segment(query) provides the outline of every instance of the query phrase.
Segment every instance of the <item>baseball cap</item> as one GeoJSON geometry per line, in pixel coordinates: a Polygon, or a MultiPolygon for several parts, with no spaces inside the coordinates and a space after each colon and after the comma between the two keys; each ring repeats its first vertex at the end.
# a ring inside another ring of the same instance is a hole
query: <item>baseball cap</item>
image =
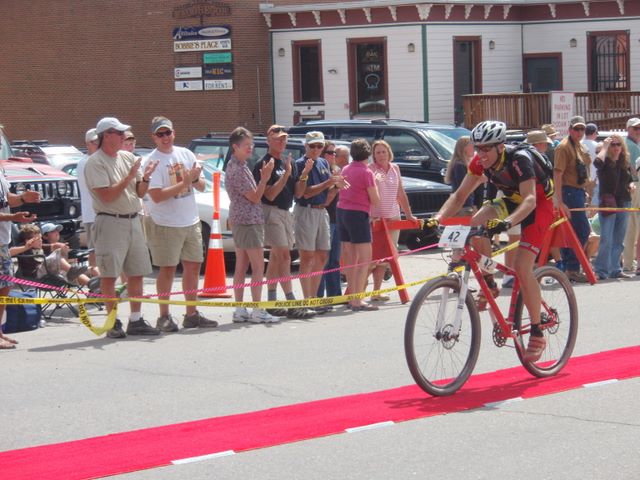
{"type": "Polygon", "coordinates": [[[173,130],[173,125],[172,123],[169,119],[162,117],[151,123],[151,129],[152,133],[155,133],[162,128],[166,128],[170,130],[173,130]]]}
{"type": "Polygon", "coordinates": [[[629,128],[633,127],[640,126],[640,118],[634,117],[635,118],[630,118],[627,122],[626,127],[629,128]]]}
{"type": "Polygon", "coordinates": [[[305,143],[307,144],[320,143],[324,144],[325,140],[324,135],[322,132],[318,131],[311,131],[306,133],[305,138],[305,143]]]}
{"type": "Polygon", "coordinates": [[[547,135],[544,131],[540,130],[535,130],[527,133],[525,143],[531,144],[546,143],[552,144],[553,142],[547,135]]]}
{"type": "Polygon", "coordinates": [[[588,123],[586,126],[585,130],[585,134],[587,135],[591,135],[597,132],[598,130],[598,128],[596,124],[594,123],[588,123]]]}
{"type": "Polygon", "coordinates": [[[126,132],[125,130],[124,139],[126,140],[131,138],[135,139],[135,136],[131,130],[127,130],[126,132]]]}
{"type": "Polygon", "coordinates": [[[273,125],[268,128],[267,132],[267,136],[273,135],[274,136],[278,138],[284,135],[287,135],[286,128],[286,127],[276,124],[273,125]]]}
{"type": "Polygon", "coordinates": [[[46,234],[55,231],[60,231],[63,229],[62,225],[51,223],[46,223],[41,226],[41,230],[42,234],[46,234]]]}
{"type": "Polygon", "coordinates": [[[85,143],[90,143],[98,140],[98,136],[96,130],[96,128],[90,128],[85,134],[85,143]]]}
{"type": "Polygon", "coordinates": [[[574,128],[578,126],[582,126],[586,128],[586,124],[584,118],[581,116],[575,116],[571,118],[569,122],[570,128],[574,128]]]}
{"type": "Polygon", "coordinates": [[[541,130],[543,131],[550,137],[556,136],[557,134],[558,133],[553,124],[545,124],[541,126],[541,130]]]}
{"type": "Polygon", "coordinates": [[[121,123],[117,118],[113,117],[103,117],[98,123],[96,127],[96,134],[100,134],[110,129],[113,129],[124,132],[125,131],[131,129],[131,126],[121,123]]]}

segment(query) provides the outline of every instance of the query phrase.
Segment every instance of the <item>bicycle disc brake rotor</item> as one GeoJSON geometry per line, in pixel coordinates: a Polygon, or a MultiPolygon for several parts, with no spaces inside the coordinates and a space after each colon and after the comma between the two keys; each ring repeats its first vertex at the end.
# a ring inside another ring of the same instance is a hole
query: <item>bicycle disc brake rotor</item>
{"type": "Polygon", "coordinates": [[[448,324],[443,327],[441,331],[436,334],[436,339],[440,341],[445,349],[449,350],[453,348],[458,341],[459,335],[453,333],[454,328],[452,324],[448,324]]]}

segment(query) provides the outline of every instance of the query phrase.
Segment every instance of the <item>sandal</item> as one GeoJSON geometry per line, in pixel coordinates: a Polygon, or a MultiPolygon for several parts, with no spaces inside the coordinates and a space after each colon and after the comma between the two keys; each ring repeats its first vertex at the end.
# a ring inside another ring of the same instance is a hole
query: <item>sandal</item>
{"type": "Polygon", "coordinates": [[[1,339],[0,340],[0,350],[4,350],[15,349],[16,347],[16,345],[5,340],[1,339]]]}
{"type": "Polygon", "coordinates": [[[538,361],[542,355],[546,347],[546,340],[544,337],[530,336],[526,351],[525,352],[523,360],[526,362],[531,363],[538,361]]]}
{"type": "Polygon", "coordinates": [[[371,296],[371,298],[372,301],[389,301],[390,299],[391,298],[387,295],[375,295],[371,296]]]}

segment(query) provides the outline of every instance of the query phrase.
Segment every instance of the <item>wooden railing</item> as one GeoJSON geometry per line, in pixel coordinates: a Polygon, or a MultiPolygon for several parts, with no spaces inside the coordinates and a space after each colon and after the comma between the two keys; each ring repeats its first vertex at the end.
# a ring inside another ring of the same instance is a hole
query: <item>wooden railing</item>
{"type": "MultiPolygon", "coordinates": [[[[492,119],[504,121],[510,129],[530,130],[538,128],[542,125],[551,122],[550,93],[496,93],[467,95],[463,97],[465,127],[470,128],[483,120],[492,119]]],[[[583,116],[587,122],[595,122],[600,130],[625,129],[627,119],[634,116],[640,116],[640,92],[634,91],[620,91],[616,92],[575,92],[574,114],[583,116]]]]}

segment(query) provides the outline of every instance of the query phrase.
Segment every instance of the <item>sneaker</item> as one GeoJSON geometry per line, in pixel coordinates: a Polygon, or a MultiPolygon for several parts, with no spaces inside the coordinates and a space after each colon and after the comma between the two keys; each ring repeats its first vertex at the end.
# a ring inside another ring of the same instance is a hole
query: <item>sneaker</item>
{"type": "Polygon", "coordinates": [[[152,327],[144,318],[134,321],[130,320],[127,327],[126,332],[127,335],[144,335],[149,336],[154,335],[160,335],[161,331],[157,328],[152,327]]]}
{"type": "Polygon", "coordinates": [[[107,332],[107,337],[116,339],[117,338],[125,338],[127,335],[123,329],[123,327],[122,322],[118,319],[116,319],[115,323],[113,328],[107,332]]]}
{"type": "MultiPolygon", "coordinates": [[[[487,300],[484,294],[483,290],[480,290],[477,295],[476,300],[476,304],[479,311],[483,311],[487,310],[487,300]]],[[[494,287],[489,287],[491,293],[494,298],[498,297],[500,293],[500,289],[496,286],[492,286],[494,287]]]]}
{"type": "Polygon", "coordinates": [[[333,310],[333,306],[331,305],[326,305],[324,306],[318,306],[313,308],[312,310],[315,311],[316,314],[323,314],[329,312],[333,310]]]}
{"type": "Polygon", "coordinates": [[[283,308],[269,308],[271,309],[266,309],[266,312],[275,317],[280,317],[287,316],[288,312],[287,309],[283,308]]]}
{"type": "Polygon", "coordinates": [[[185,328],[214,328],[218,326],[218,322],[213,320],[208,319],[200,314],[197,310],[193,315],[184,315],[183,326],[185,328]]]}
{"type": "Polygon", "coordinates": [[[178,331],[179,327],[170,314],[168,315],[164,315],[160,316],[157,320],[156,328],[161,331],[169,333],[178,331]]]}
{"type": "Polygon", "coordinates": [[[502,282],[502,287],[505,288],[512,288],[515,280],[514,276],[510,275],[505,275],[502,282]]]}
{"type": "Polygon", "coordinates": [[[249,319],[250,323],[276,323],[280,321],[277,317],[274,317],[262,309],[253,309],[249,319]]]}
{"type": "Polygon", "coordinates": [[[588,283],[588,280],[586,276],[582,272],[578,271],[567,271],[565,272],[570,281],[577,283],[588,283]]]}
{"type": "Polygon", "coordinates": [[[543,337],[530,336],[529,340],[524,356],[523,360],[526,362],[534,362],[538,361],[541,357],[546,347],[546,339],[543,337]]]}
{"type": "Polygon", "coordinates": [[[288,311],[286,317],[294,319],[308,319],[314,317],[316,314],[316,312],[310,309],[306,308],[293,308],[288,311]]]}
{"type": "Polygon", "coordinates": [[[245,307],[237,307],[233,314],[233,322],[236,323],[240,323],[247,322],[251,317],[250,313],[248,311],[245,307]]]}
{"type": "Polygon", "coordinates": [[[622,271],[618,273],[613,275],[612,278],[628,279],[633,278],[633,275],[632,275],[622,271]]]}

